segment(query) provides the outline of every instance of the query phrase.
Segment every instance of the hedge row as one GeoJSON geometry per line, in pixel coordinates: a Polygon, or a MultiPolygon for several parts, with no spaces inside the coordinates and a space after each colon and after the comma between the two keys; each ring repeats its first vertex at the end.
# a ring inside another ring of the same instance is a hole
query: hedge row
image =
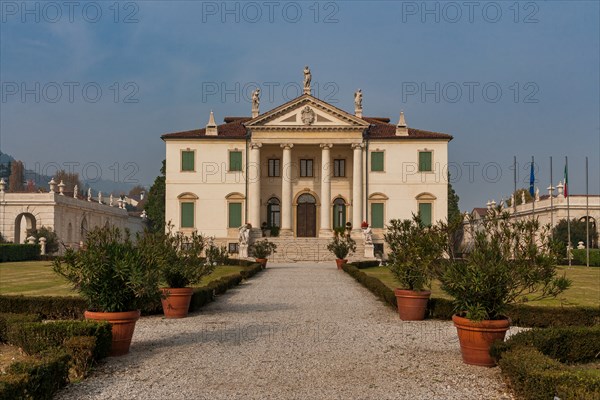
{"type": "Polygon", "coordinates": [[[536,329],[520,333],[511,337],[505,342],[497,342],[492,346],[491,353],[499,362],[503,374],[507,377],[515,391],[523,398],[528,400],[549,399],[557,397],[562,400],[573,399],[577,400],[600,399],[600,377],[595,371],[566,365],[560,362],[573,363],[580,363],[596,360],[600,351],[600,327],[570,327],[564,328],[536,329]]]}
{"type": "Polygon", "coordinates": [[[367,261],[357,261],[350,263],[352,265],[359,269],[364,269],[369,268],[376,267],[380,265],[380,261],[376,260],[369,260],[367,261]]]}
{"type": "MultiPolygon", "coordinates": [[[[587,265],[587,257],[585,249],[573,249],[572,252],[574,260],[577,264],[583,265],[587,265]]],[[[591,266],[600,267],[600,249],[589,249],[589,261],[591,266]]]]}
{"type": "MultiPolygon", "coordinates": [[[[79,297],[73,296],[52,297],[48,296],[14,296],[4,295],[0,297],[0,313],[36,314],[43,319],[47,320],[64,319],[83,319],[83,313],[87,308],[87,304],[85,300],[79,297]]],[[[195,311],[208,303],[213,301],[215,295],[222,294],[228,289],[239,284],[243,279],[247,279],[251,277],[261,270],[260,264],[248,262],[248,266],[236,274],[210,282],[207,286],[195,289],[190,306],[190,311],[195,311]]],[[[157,303],[149,305],[142,310],[143,315],[161,314],[163,311],[159,300],[157,303]]]]}
{"type": "Polygon", "coordinates": [[[17,399],[50,399],[54,393],[68,382],[70,375],[72,380],[79,379],[85,376],[95,361],[107,356],[111,345],[112,334],[109,322],[83,321],[58,321],[46,323],[39,322],[39,315],[0,314],[0,341],[19,347],[30,356],[26,360],[11,364],[4,374],[0,374],[0,400],[17,399]]]}
{"type": "Polygon", "coordinates": [[[24,261],[35,260],[39,259],[40,255],[40,246],[36,244],[15,244],[9,243],[7,244],[0,244],[0,262],[17,261],[24,261]]]}
{"type": "MultiPolygon", "coordinates": [[[[512,319],[512,325],[526,327],[550,327],[573,326],[592,326],[600,324],[600,309],[593,307],[547,307],[524,305],[513,305],[508,308],[507,315],[512,319]]],[[[393,290],[378,279],[363,272],[351,264],[346,264],[343,269],[377,296],[392,307],[397,308],[396,299],[393,290]]],[[[427,318],[450,320],[454,312],[454,306],[451,300],[439,298],[431,298],[428,303],[427,318]]]]}

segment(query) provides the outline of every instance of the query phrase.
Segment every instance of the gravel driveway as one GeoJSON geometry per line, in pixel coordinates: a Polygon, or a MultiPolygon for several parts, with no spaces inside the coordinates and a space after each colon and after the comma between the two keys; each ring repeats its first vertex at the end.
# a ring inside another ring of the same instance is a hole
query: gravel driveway
{"type": "Polygon", "coordinates": [[[58,395],[59,399],[369,399],[502,399],[511,398],[497,368],[491,369],[464,365],[461,360],[455,329],[449,321],[402,322],[394,311],[379,301],[368,291],[342,271],[337,271],[334,263],[295,263],[291,264],[270,264],[266,271],[222,296],[199,312],[180,320],[167,320],[159,316],[142,318],[138,322],[130,353],[123,357],[106,359],[86,381],[69,386],[58,395]]]}

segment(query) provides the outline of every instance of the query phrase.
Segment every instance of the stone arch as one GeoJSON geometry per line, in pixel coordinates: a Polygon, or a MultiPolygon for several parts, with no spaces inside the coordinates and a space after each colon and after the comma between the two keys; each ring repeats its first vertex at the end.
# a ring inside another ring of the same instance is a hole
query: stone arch
{"type": "Polygon", "coordinates": [[[428,192],[423,192],[416,196],[416,200],[421,201],[432,201],[437,199],[438,198],[434,195],[428,192]]]}
{"type": "Polygon", "coordinates": [[[37,221],[34,215],[28,212],[24,212],[19,214],[18,214],[15,220],[14,243],[23,243],[26,241],[27,235],[26,233],[28,229],[37,229],[37,221]]]}
{"type": "Polygon", "coordinates": [[[296,206],[299,204],[298,201],[302,195],[308,194],[312,196],[315,200],[315,203],[317,207],[321,205],[320,199],[317,193],[307,188],[300,191],[296,194],[293,201],[293,205],[296,206]]]}
{"type": "Polygon", "coordinates": [[[89,231],[87,217],[88,216],[84,215],[81,221],[80,226],[80,232],[79,238],[80,236],[80,241],[85,241],[86,236],[87,238],[88,229],[89,231]]]}
{"type": "Polygon", "coordinates": [[[67,228],[67,244],[70,245],[72,244],[73,240],[73,226],[71,222],[69,222],[67,228]]]}

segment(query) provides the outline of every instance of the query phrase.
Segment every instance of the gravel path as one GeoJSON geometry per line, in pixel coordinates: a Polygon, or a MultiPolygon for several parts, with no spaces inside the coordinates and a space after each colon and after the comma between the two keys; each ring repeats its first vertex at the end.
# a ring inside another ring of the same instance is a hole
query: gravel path
{"type": "Polygon", "coordinates": [[[380,302],[369,292],[345,273],[337,271],[333,263],[314,264],[296,263],[292,264],[270,264],[265,272],[227,293],[197,313],[180,320],[167,320],[159,316],[142,318],[137,325],[130,353],[125,357],[107,359],[85,382],[69,386],[58,395],[59,399],[301,399],[511,399],[496,367],[491,369],[464,365],[461,360],[455,329],[449,321],[402,322],[394,311],[380,302]]]}

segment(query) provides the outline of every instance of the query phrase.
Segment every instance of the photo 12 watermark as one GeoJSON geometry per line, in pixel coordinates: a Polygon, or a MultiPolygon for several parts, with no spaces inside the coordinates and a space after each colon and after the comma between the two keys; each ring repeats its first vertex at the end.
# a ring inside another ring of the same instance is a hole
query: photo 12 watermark
{"type": "Polygon", "coordinates": [[[535,82],[518,82],[502,83],[491,81],[486,82],[470,81],[458,82],[454,81],[450,82],[418,82],[412,81],[410,82],[402,82],[401,88],[402,100],[403,103],[418,101],[422,103],[474,103],[478,102],[493,103],[498,103],[504,100],[509,102],[525,104],[532,104],[539,103],[540,86],[535,82]]]}
{"type": "Polygon", "coordinates": [[[140,7],[138,2],[126,1],[37,1],[1,1],[0,6],[0,19],[2,23],[22,23],[27,24],[34,23],[39,24],[44,23],[48,24],[55,23],[77,23],[81,22],[94,24],[106,21],[114,23],[134,24],[139,22],[140,7]]]}
{"type": "Polygon", "coordinates": [[[217,22],[222,23],[246,23],[250,24],[261,23],[289,23],[296,24],[304,20],[316,24],[334,24],[339,22],[340,3],[331,1],[326,2],[314,1],[301,2],[291,1],[282,2],[278,1],[221,1],[217,2],[209,1],[202,1],[201,23],[217,22]]]}
{"type": "Polygon", "coordinates": [[[527,1],[412,1],[402,1],[401,10],[401,22],[406,23],[410,22],[455,24],[459,23],[490,23],[494,24],[506,21],[514,23],[529,24],[539,23],[540,6],[538,2],[527,1]]]}
{"type": "MultiPolygon", "coordinates": [[[[253,99],[253,94],[257,89],[260,90],[260,96],[261,100],[269,103],[280,102],[287,102],[302,95],[304,90],[303,86],[297,82],[277,82],[273,81],[261,82],[222,82],[211,81],[209,82],[202,82],[201,86],[202,102],[207,103],[221,102],[222,103],[252,103],[253,99]]],[[[316,97],[328,103],[338,103],[339,85],[335,82],[312,82],[311,87],[311,94],[316,97]]]]}
{"type": "Polygon", "coordinates": [[[2,103],[16,102],[27,103],[74,103],[78,102],[93,103],[98,103],[104,99],[116,103],[131,104],[135,104],[140,102],[139,94],[140,90],[139,85],[135,82],[115,82],[107,85],[96,82],[80,82],[74,81],[54,82],[47,82],[3,81],[0,86],[0,98],[2,103]]]}

